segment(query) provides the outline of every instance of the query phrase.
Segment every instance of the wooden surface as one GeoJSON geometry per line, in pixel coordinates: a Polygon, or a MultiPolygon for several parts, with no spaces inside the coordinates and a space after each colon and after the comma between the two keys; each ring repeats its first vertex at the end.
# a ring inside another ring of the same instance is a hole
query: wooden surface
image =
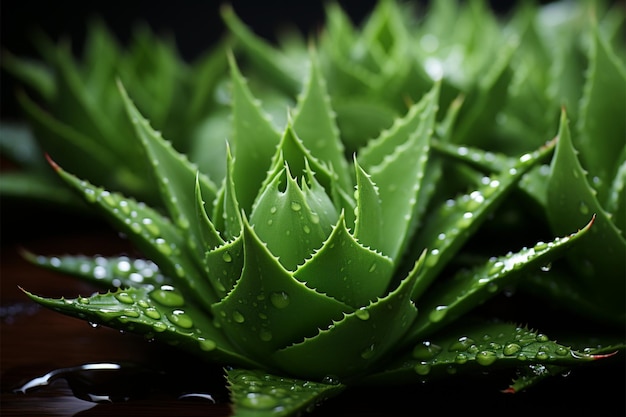
{"type": "MultiPolygon", "coordinates": [[[[230,411],[220,369],[182,355],[171,347],[149,342],[137,335],[121,333],[104,327],[92,328],[86,322],[65,316],[33,305],[20,290],[18,285],[42,296],[72,296],[92,294],[95,288],[71,278],[43,270],[28,263],[19,256],[19,247],[43,254],[110,254],[128,253],[132,248],[106,227],[93,227],[91,221],[77,222],[71,228],[48,216],[26,218],[4,212],[2,220],[1,284],[1,366],[0,385],[2,389],[0,412],[1,416],[154,416],[230,416],[230,411]],[[97,362],[130,363],[143,371],[105,374],[104,393],[131,396],[128,401],[100,404],[77,398],[72,389],[79,393],[94,388],[94,380],[83,381],[79,372],[67,380],[61,378],[49,386],[24,394],[11,392],[26,382],[53,370],[97,362]],[[211,394],[217,403],[199,398],[179,399],[184,393],[211,394]]],[[[623,363],[613,361],[610,365],[576,370],[566,378],[553,378],[527,392],[509,396],[501,393],[513,375],[493,380],[487,376],[470,379],[460,377],[413,387],[353,389],[319,407],[311,416],[419,416],[427,409],[436,409],[438,415],[464,415],[468,412],[484,415],[545,415],[552,413],[563,415],[624,416],[626,408],[624,398],[625,387],[623,363]]]]}

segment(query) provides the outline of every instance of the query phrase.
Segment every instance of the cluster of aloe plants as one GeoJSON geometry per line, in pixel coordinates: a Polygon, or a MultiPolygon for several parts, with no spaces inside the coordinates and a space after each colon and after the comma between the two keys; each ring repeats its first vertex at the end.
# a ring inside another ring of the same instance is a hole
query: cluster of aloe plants
{"type": "MultiPolygon", "coordinates": [[[[34,87],[39,96],[19,95],[38,145],[62,181],[51,182],[42,170],[23,170],[27,179],[3,175],[3,193],[16,192],[26,180],[41,185],[39,198],[50,198],[61,184],[105,217],[137,247],[142,258],[26,255],[34,263],[86,279],[108,288],[107,292],[58,301],[27,293],[34,300],[53,309],[95,323],[142,334],[225,366],[235,415],[291,415],[360,384],[407,384],[465,372],[507,368],[519,370],[508,392],[519,391],[571,367],[624,350],[626,245],[625,230],[626,131],[623,121],[626,103],[623,11],[597,2],[558,2],[542,7],[523,2],[507,20],[494,15],[482,1],[433,3],[427,11],[416,11],[391,0],[381,0],[362,27],[355,27],[340,6],[329,4],[324,29],[307,42],[291,32],[274,45],[254,35],[228,6],[222,9],[229,36],[196,64],[186,64],[173,49],[145,32],[127,51],[117,47],[102,25],[94,27],[83,62],[76,62],[66,48],[44,44],[47,67],[13,57],[4,61],[6,67],[34,87]],[[574,338],[566,343],[498,317],[477,319],[475,309],[506,289],[518,288],[615,329],[612,337],[593,347],[574,338]]],[[[2,149],[18,155],[15,144],[5,139],[2,149]]]]}

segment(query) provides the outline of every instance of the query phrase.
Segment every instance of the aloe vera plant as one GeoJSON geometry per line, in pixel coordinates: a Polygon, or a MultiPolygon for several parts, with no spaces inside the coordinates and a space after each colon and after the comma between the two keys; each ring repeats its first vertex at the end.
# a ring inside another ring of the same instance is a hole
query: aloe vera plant
{"type": "MultiPolygon", "coordinates": [[[[91,322],[141,334],[225,366],[235,415],[293,415],[349,388],[367,384],[409,384],[469,372],[507,368],[519,371],[507,392],[520,391],[552,375],[624,349],[622,333],[600,345],[566,344],[516,322],[476,319],[475,308],[510,287],[528,288],[602,322],[623,323],[623,244],[624,144],[619,142],[624,133],[612,127],[620,112],[619,99],[607,108],[602,99],[607,90],[621,91],[625,65],[613,36],[621,23],[591,29],[589,63],[582,92],[553,75],[529,73],[526,58],[539,49],[518,38],[519,50],[509,44],[465,50],[475,66],[464,74],[435,73],[418,52],[416,60],[403,59],[412,39],[436,34],[438,19],[460,19],[470,26],[485,22],[489,36],[474,41],[487,44],[500,29],[477,1],[459,14],[439,3],[417,34],[411,34],[397,3],[383,0],[361,33],[352,29],[337,8],[329,8],[327,35],[316,45],[277,51],[249,34],[228,8],[223,15],[236,39],[233,53],[223,55],[228,67],[227,119],[219,112],[208,118],[228,123],[227,143],[213,135],[200,149],[223,161],[209,173],[169,141],[167,129],[159,133],[133,102],[134,94],[124,79],[115,86],[128,129],[125,137],[143,174],[148,170],[154,198],[147,202],[131,188],[124,194],[95,179],[79,176],[53,153],[48,159],[60,178],[134,243],[142,257],[87,258],[79,255],[42,256],[26,253],[27,258],[40,265],[77,276],[109,288],[108,292],[70,299],[51,299],[26,292],[32,299],[48,307],[91,322]],[[530,220],[507,221],[511,205],[535,208],[530,220]],[[520,226],[537,231],[532,244],[520,244],[515,235],[520,226]],[[545,94],[532,101],[522,85],[534,85],[545,94]],[[481,236],[503,228],[496,245],[481,236]],[[527,107],[529,102],[541,109],[541,120],[527,107]],[[482,82],[477,78],[485,66],[491,69],[482,82]],[[577,121],[571,133],[568,119],[577,121]]],[[[524,8],[506,30],[518,30],[530,39],[550,38],[534,25],[536,8],[524,8]]],[[[460,24],[457,42],[468,34],[460,24]]],[[[554,66],[572,57],[564,53],[554,66]]]]}

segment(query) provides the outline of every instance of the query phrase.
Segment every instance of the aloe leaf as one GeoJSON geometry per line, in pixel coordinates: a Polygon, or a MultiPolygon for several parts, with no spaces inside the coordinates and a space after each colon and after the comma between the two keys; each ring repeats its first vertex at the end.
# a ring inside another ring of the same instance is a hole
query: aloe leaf
{"type": "MultiPolygon", "coordinates": [[[[379,244],[373,247],[394,260],[401,255],[413,233],[409,225],[415,225],[414,221],[417,199],[426,167],[429,154],[429,143],[433,133],[435,116],[437,109],[438,85],[435,85],[431,91],[424,99],[429,104],[421,116],[423,121],[415,131],[401,144],[393,147],[393,151],[390,156],[368,170],[374,184],[378,187],[381,204],[381,210],[383,222],[382,229],[384,233],[379,244]],[[403,175],[398,177],[398,167],[404,167],[403,175]]],[[[395,142],[392,134],[388,140],[395,142]]],[[[378,146],[386,146],[382,140],[378,146]]]]}
{"type": "Polygon", "coordinates": [[[224,241],[217,230],[214,223],[209,218],[206,210],[206,206],[200,185],[198,174],[196,177],[195,193],[196,211],[196,220],[204,248],[204,250],[211,250],[218,246],[222,245],[224,241]]]}
{"type": "Polygon", "coordinates": [[[234,165],[233,179],[237,188],[236,195],[242,209],[248,214],[255,197],[267,172],[271,168],[266,163],[270,160],[281,139],[280,134],[261,108],[259,101],[254,98],[238,68],[233,57],[229,55],[230,70],[232,87],[232,145],[234,149],[235,167],[234,165]]]}
{"type": "Polygon", "coordinates": [[[16,202],[23,201],[39,201],[48,205],[56,205],[66,210],[71,210],[84,212],[84,202],[72,192],[53,179],[31,172],[3,172],[1,176],[0,187],[0,194],[5,204],[9,204],[10,199],[14,199],[16,202]]]}
{"type": "Polygon", "coordinates": [[[217,247],[211,249],[207,251],[204,262],[206,275],[214,290],[220,299],[224,298],[234,287],[242,272],[244,264],[243,234],[238,237],[217,247]]]}
{"type": "Polygon", "coordinates": [[[362,379],[362,383],[372,384],[426,381],[448,377],[451,373],[474,372],[480,370],[494,372],[498,369],[533,366],[539,367],[548,365],[561,366],[573,366],[580,363],[586,363],[606,357],[585,351],[577,350],[552,340],[545,334],[509,323],[490,322],[474,323],[470,321],[444,329],[426,340],[416,343],[411,351],[396,358],[382,370],[362,379]]]}
{"type": "Polygon", "coordinates": [[[414,324],[409,335],[409,340],[413,340],[433,332],[462,316],[474,307],[482,304],[507,285],[511,284],[527,271],[537,270],[548,265],[558,257],[562,256],[564,250],[569,248],[592,228],[593,220],[580,230],[565,237],[557,238],[551,242],[539,242],[533,247],[523,249],[515,253],[511,252],[506,255],[492,258],[483,265],[470,271],[461,271],[450,281],[438,283],[417,301],[421,314],[414,324]]]}
{"type": "Polygon", "coordinates": [[[49,256],[38,255],[24,250],[21,255],[30,262],[48,269],[78,277],[101,286],[110,288],[147,287],[158,287],[164,284],[172,284],[172,279],[162,274],[157,265],[150,260],[125,256],[110,257],[100,256],[95,257],[79,255],[49,256]]]}
{"type": "Polygon", "coordinates": [[[254,61],[258,70],[263,72],[267,78],[289,95],[294,97],[301,89],[300,81],[303,71],[299,70],[290,60],[257,36],[249,30],[246,26],[238,17],[231,6],[224,6],[221,10],[221,16],[229,31],[237,40],[236,46],[243,48],[247,53],[250,59],[254,61]]]}
{"type": "Polygon", "coordinates": [[[103,189],[95,187],[86,181],[80,180],[54,163],[50,161],[59,176],[83,196],[87,203],[92,204],[99,209],[114,226],[128,237],[145,256],[156,263],[165,275],[185,282],[192,290],[202,292],[205,304],[209,304],[215,299],[215,295],[209,287],[207,282],[203,279],[194,256],[187,249],[187,243],[179,228],[155,210],[131,198],[126,198],[118,193],[112,193],[103,189]]]}
{"type": "MultiPolygon", "coordinates": [[[[198,173],[196,168],[189,162],[187,158],[173,149],[170,143],[165,140],[150,127],[149,123],[139,112],[130,99],[120,82],[119,87],[129,117],[135,128],[136,136],[144,149],[155,180],[158,184],[163,202],[169,213],[170,218],[183,230],[188,230],[192,237],[189,241],[201,241],[201,232],[196,225],[196,207],[193,193],[191,192],[195,178],[201,189],[203,194],[211,203],[217,194],[217,187],[205,176],[198,173]]],[[[202,259],[204,248],[195,248],[198,255],[198,259],[202,259]]]]}
{"type": "MultiPolygon", "coordinates": [[[[250,221],[259,237],[287,270],[293,271],[311,255],[315,249],[319,249],[330,233],[330,226],[335,222],[327,222],[325,213],[317,213],[311,209],[305,194],[289,171],[289,166],[285,166],[281,174],[274,177],[273,181],[265,188],[256,203],[251,216],[250,221]],[[291,238],[292,235],[302,237],[295,239],[291,238]],[[283,192],[280,188],[282,183],[285,187],[283,192]],[[324,222],[320,221],[320,216],[324,216],[324,222]]],[[[329,201],[328,207],[333,208],[333,204],[329,201]]]]}
{"type": "Polygon", "coordinates": [[[599,204],[596,193],[589,184],[586,175],[577,157],[571,138],[565,111],[562,111],[557,147],[552,163],[548,186],[548,197],[547,216],[554,233],[560,234],[567,228],[573,228],[574,224],[581,223],[592,214],[596,215],[595,225],[591,233],[570,251],[567,257],[588,296],[602,302],[606,309],[614,312],[617,316],[624,317],[624,299],[622,295],[626,289],[623,273],[626,269],[626,259],[623,255],[626,251],[626,240],[612,221],[611,216],[599,204]]]}
{"type": "Polygon", "coordinates": [[[244,257],[244,265],[242,273],[233,290],[219,302],[212,306],[212,311],[231,341],[247,354],[254,358],[267,358],[270,353],[277,349],[311,334],[315,329],[328,326],[332,320],[341,317],[342,312],[354,310],[346,305],[314,290],[293,278],[290,272],[285,269],[257,235],[250,224],[244,219],[243,239],[244,257]],[[280,332],[272,331],[280,328],[280,332]]]}
{"type": "Polygon", "coordinates": [[[617,172],[610,185],[607,201],[604,207],[611,215],[614,223],[619,230],[621,230],[623,235],[626,236],[626,216],[621,215],[626,212],[626,146],[624,146],[620,160],[618,162],[618,167],[617,172]]]}
{"type": "Polygon", "coordinates": [[[145,335],[149,339],[153,339],[178,346],[201,357],[226,363],[259,367],[254,361],[238,353],[213,324],[211,317],[206,315],[205,311],[195,305],[172,285],[164,285],[153,289],[150,287],[121,289],[111,292],[73,299],[52,299],[42,297],[26,292],[31,299],[47,307],[64,314],[87,320],[92,323],[127,331],[137,332],[145,335]]]}
{"type": "Polygon", "coordinates": [[[3,68],[33,89],[45,99],[49,99],[53,97],[55,93],[56,87],[53,75],[51,69],[46,65],[39,62],[30,61],[16,57],[8,51],[2,51],[1,67],[3,68]]]}
{"type": "Polygon", "coordinates": [[[418,273],[423,264],[423,258],[420,258],[409,275],[402,281],[398,287],[384,296],[354,311],[344,314],[340,320],[334,320],[331,325],[320,329],[316,335],[309,335],[291,345],[274,352],[273,356],[286,372],[304,375],[320,380],[326,377],[344,377],[357,375],[369,368],[393,349],[397,347],[397,343],[410,327],[417,315],[417,309],[409,298],[418,273]]]}
{"type": "Polygon", "coordinates": [[[622,118],[626,112],[626,68],[616,55],[611,46],[600,32],[595,24],[592,33],[591,49],[589,53],[590,67],[587,72],[583,95],[580,103],[579,116],[576,127],[577,137],[573,138],[575,145],[581,152],[580,158],[583,166],[589,171],[590,175],[598,177],[601,181],[593,185],[597,190],[601,201],[606,198],[607,190],[611,179],[618,168],[617,160],[624,146],[624,139],[626,135],[626,126],[622,123],[614,123],[622,118]]]}
{"type": "Polygon", "coordinates": [[[377,186],[372,182],[371,177],[362,169],[355,157],[354,164],[356,171],[356,205],[354,237],[359,243],[366,247],[374,248],[378,246],[382,238],[381,227],[382,229],[382,214],[380,197],[377,186]]]}
{"type": "Polygon", "coordinates": [[[226,374],[234,410],[233,417],[284,417],[296,415],[312,411],[316,405],[339,394],[345,390],[346,386],[341,384],[330,384],[304,380],[275,375],[256,370],[240,369],[228,369],[226,374]]]}
{"type": "Polygon", "coordinates": [[[394,265],[390,259],[361,245],[347,229],[342,215],[331,234],[318,251],[294,272],[294,277],[320,292],[324,293],[355,308],[365,305],[384,294],[393,275],[394,265]]]}
{"type": "Polygon", "coordinates": [[[340,134],[337,127],[329,96],[326,90],[326,86],[320,70],[316,54],[311,47],[310,68],[309,78],[304,87],[293,115],[292,127],[304,145],[316,159],[327,161],[330,169],[337,174],[337,181],[344,190],[352,190],[353,186],[349,169],[344,153],[344,147],[340,139],[340,134]]]}
{"type": "Polygon", "coordinates": [[[515,187],[521,177],[544,158],[551,153],[555,145],[553,140],[533,153],[525,154],[519,158],[518,163],[503,173],[490,177],[484,176],[480,187],[468,194],[464,194],[454,199],[447,200],[424,221],[424,226],[418,233],[412,247],[414,251],[429,250],[425,263],[427,267],[418,281],[413,295],[413,299],[418,299],[471,235],[487,217],[515,187]]]}

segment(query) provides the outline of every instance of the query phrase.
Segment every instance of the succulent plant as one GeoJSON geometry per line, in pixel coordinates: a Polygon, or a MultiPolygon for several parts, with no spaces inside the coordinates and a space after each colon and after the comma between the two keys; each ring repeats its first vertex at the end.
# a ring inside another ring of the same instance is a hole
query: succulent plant
{"type": "MultiPolygon", "coordinates": [[[[232,52],[214,51],[202,96],[218,91],[223,102],[202,104],[212,111],[179,118],[158,119],[123,75],[115,84],[107,77],[107,100],[114,106],[112,126],[124,128],[124,146],[133,161],[115,160],[120,169],[143,179],[143,191],[82,172],[74,159],[49,151],[48,160],[64,184],[109,221],[138,248],[139,256],[97,257],[25,254],[32,262],[100,284],[109,291],[70,299],[52,299],[26,292],[33,300],[63,313],[158,340],[225,367],[236,416],[293,415],[349,388],[367,384],[409,384],[463,373],[507,368],[518,372],[507,392],[517,392],[566,369],[624,350],[624,218],[624,125],[617,123],[624,111],[626,80],[620,34],[624,15],[591,2],[559,3],[539,8],[524,3],[504,26],[477,0],[457,9],[448,2],[435,2],[425,20],[415,23],[397,2],[382,0],[361,31],[354,28],[338,6],[329,6],[325,31],[309,45],[294,38],[275,48],[252,34],[228,7],[223,16],[234,38],[232,52]],[[579,335],[565,342],[496,315],[486,319],[474,313],[479,305],[510,288],[529,291],[603,324],[618,325],[612,337],[592,344],[579,335]],[[591,6],[601,21],[590,20],[586,12],[591,6]],[[545,16],[561,17],[555,28],[545,16]],[[222,62],[229,69],[226,75],[217,73],[222,62]]],[[[39,134],[55,133],[48,124],[39,134]]],[[[68,117],[67,126],[83,127],[68,117]]]]}

